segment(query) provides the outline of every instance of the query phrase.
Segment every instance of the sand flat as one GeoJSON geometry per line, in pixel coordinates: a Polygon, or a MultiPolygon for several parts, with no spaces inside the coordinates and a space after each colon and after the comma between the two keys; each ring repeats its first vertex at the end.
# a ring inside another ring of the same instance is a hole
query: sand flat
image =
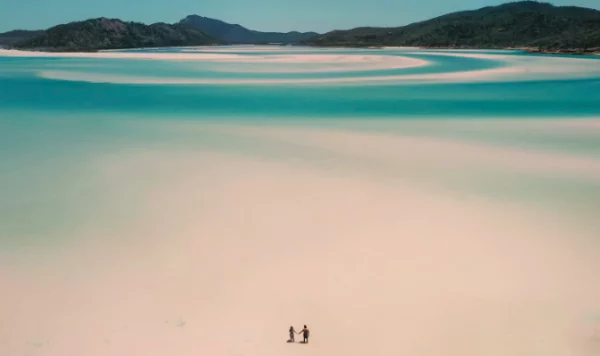
{"type": "MultiPolygon", "coordinates": [[[[103,355],[241,355],[362,355],[418,354],[423,355],[596,355],[599,349],[593,315],[599,308],[600,289],[595,281],[600,267],[597,245],[586,243],[586,231],[565,221],[547,220],[551,215],[526,206],[474,197],[462,199],[428,185],[349,172],[347,167],[339,168],[262,158],[251,153],[200,152],[191,148],[176,150],[137,149],[106,156],[100,155],[88,163],[87,177],[98,191],[89,198],[91,204],[102,198],[117,199],[130,216],[125,225],[115,223],[118,213],[104,212],[99,226],[93,218],[72,233],[80,238],[58,250],[32,249],[4,271],[0,286],[5,292],[0,329],[2,350],[10,356],[24,349],[50,356],[70,354],[103,355]],[[299,329],[304,322],[312,328],[311,345],[286,345],[287,329],[291,323],[299,329]]],[[[278,137],[313,146],[317,141],[308,139],[304,130],[277,131],[278,137]]],[[[321,131],[323,139],[351,156],[359,153],[339,143],[340,131],[321,131]]],[[[440,152],[422,158],[442,161],[445,156],[440,152]]],[[[375,163],[384,166],[390,162],[384,157],[375,163]]],[[[215,131],[213,124],[198,130],[215,131]]],[[[377,137],[370,137],[370,146],[377,144],[377,137]]]]}

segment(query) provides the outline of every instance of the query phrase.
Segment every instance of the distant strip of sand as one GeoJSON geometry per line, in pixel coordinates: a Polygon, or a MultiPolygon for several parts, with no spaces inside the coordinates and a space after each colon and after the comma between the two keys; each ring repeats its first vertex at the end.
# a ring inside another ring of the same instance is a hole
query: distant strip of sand
{"type": "Polygon", "coordinates": [[[390,56],[385,57],[381,56],[365,54],[356,55],[346,54],[280,54],[259,56],[255,55],[248,55],[234,54],[225,52],[221,53],[215,53],[200,51],[185,51],[173,53],[163,52],[137,52],[117,51],[95,52],[86,53],[76,52],[63,53],[61,52],[40,52],[12,50],[6,50],[0,49],[0,56],[11,57],[90,58],[125,59],[181,60],[190,61],[217,61],[221,62],[240,61],[251,63],[357,63],[384,62],[392,66],[396,65],[398,68],[407,67],[413,67],[425,65],[429,62],[422,60],[413,58],[390,56]]]}

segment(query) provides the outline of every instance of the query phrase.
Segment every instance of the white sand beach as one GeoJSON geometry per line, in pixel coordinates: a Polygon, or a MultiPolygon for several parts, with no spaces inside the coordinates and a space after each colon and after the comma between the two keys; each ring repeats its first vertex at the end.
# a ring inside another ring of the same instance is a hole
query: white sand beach
{"type": "MultiPolygon", "coordinates": [[[[177,356],[394,355],[453,356],[509,355],[514,356],[597,356],[600,352],[600,283],[600,248],[597,225],[587,225],[553,208],[476,193],[474,187],[450,188],[456,177],[482,182],[481,172],[525,178],[529,173],[540,179],[579,179],[590,182],[598,178],[598,161],[493,148],[484,144],[460,144],[441,139],[358,133],[346,130],[184,123],[156,126],[161,132],[202,137],[228,137],[232,150],[186,146],[163,148],[145,144],[95,155],[78,169],[78,177],[91,187],[80,210],[85,218],[75,227],[59,233],[70,236],[59,246],[20,246],[19,254],[0,253],[0,316],[0,355],[177,356]],[[300,330],[304,323],[312,330],[309,345],[285,343],[290,324],[300,330]]],[[[574,130],[596,130],[598,125],[569,126],[574,130]]]]}

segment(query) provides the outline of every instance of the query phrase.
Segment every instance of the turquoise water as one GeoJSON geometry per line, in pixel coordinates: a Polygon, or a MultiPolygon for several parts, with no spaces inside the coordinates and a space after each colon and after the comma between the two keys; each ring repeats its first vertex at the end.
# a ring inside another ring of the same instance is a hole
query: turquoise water
{"type": "MultiPolygon", "coordinates": [[[[1,111],[42,110],[47,113],[58,112],[128,113],[190,117],[197,119],[234,115],[245,117],[374,117],[435,116],[513,117],[517,116],[546,117],[553,116],[588,117],[600,114],[600,59],[591,57],[580,59],[502,54],[511,58],[502,60],[471,58],[456,56],[441,56],[434,52],[378,51],[326,51],[327,55],[352,57],[366,54],[383,57],[401,56],[426,60],[428,65],[415,68],[360,70],[362,63],[352,70],[333,73],[311,71],[325,64],[312,62],[303,73],[272,73],[267,70],[280,67],[297,69],[302,63],[292,65],[244,62],[247,57],[269,57],[268,52],[246,53],[233,50],[232,54],[242,53],[245,57],[235,63],[74,58],[0,58],[0,107],[1,111]],[[440,75],[459,72],[467,75],[474,71],[515,66],[512,61],[525,57],[536,59],[531,68],[549,63],[553,66],[542,77],[524,81],[527,75],[500,81],[496,80],[473,82],[468,78],[441,84],[436,83],[404,85],[387,84],[363,86],[359,79],[368,76],[382,77],[427,74],[440,75]],[[293,83],[282,85],[170,85],[110,84],[111,78],[125,75],[140,78],[205,79],[288,79],[293,83]],[[324,85],[295,85],[293,79],[317,79],[330,78],[359,78],[350,85],[344,83],[324,85]],[[564,64],[582,67],[583,74],[576,78],[556,79],[564,69],[564,64]],[[88,74],[105,76],[108,83],[92,83],[83,81],[88,74]],[[41,71],[61,71],[58,79],[46,79],[38,77],[41,71]],[[83,80],[60,80],[60,74],[78,74],[83,80]],[[240,70],[260,67],[262,72],[228,72],[232,66],[240,70]]],[[[277,51],[276,55],[318,55],[324,51],[277,51]]]]}

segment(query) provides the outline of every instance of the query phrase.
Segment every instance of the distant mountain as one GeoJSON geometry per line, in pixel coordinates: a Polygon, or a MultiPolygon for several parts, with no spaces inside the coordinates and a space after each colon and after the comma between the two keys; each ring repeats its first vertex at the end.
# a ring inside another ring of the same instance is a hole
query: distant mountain
{"type": "Polygon", "coordinates": [[[390,28],[363,27],[345,31],[334,31],[303,41],[306,45],[327,46],[396,46],[494,48],[521,47],[535,47],[543,51],[562,50],[589,51],[593,48],[600,48],[600,11],[591,9],[571,6],[554,6],[550,4],[531,1],[521,1],[470,11],[456,12],[425,21],[400,27],[390,28]]]}
{"type": "Polygon", "coordinates": [[[312,32],[303,33],[294,31],[285,33],[273,32],[262,32],[248,29],[238,24],[232,24],[224,22],[220,20],[204,17],[197,15],[190,15],[178,23],[182,25],[188,26],[206,33],[227,43],[236,44],[253,44],[276,43],[294,43],[311,38],[318,35],[318,33],[312,32]]]}
{"type": "Polygon", "coordinates": [[[98,18],[79,22],[74,22],[53,27],[31,38],[13,43],[12,47],[19,49],[32,49],[50,51],[93,51],[103,49],[116,49],[150,47],[185,46],[216,44],[220,42],[214,38],[198,30],[177,24],[173,25],[162,23],[148,25],[132,22],[124,22],[117,19],[98,18]]]}
{"type": "Polygon", "coordinates": [[[17,42],[22,41],[39,35],[44,32],[41,30],[37,31],[21,30],[15,30],[3,33],[0,33],[0,46],[5,46],[7,47],[17,42]]]}

